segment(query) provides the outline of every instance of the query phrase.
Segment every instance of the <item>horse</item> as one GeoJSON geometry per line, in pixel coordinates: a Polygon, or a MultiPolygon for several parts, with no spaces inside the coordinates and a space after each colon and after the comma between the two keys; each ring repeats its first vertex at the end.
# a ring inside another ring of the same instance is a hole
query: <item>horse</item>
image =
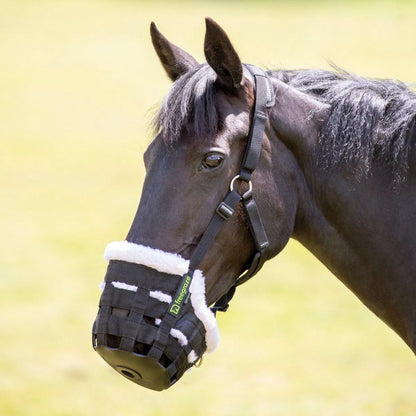
{"type": "Polygon", "coordinates": [[[109,243],[104,256],[109,262],[93,332],[93,347],[120,374],[145,387],[159,391],[170,387],[190,368],[199,364],[205,352],[211,352],[218,346],[219,336],[215,312],[226,310],[236,287],[256,274],[264,262],[278,255],[293,237],[315,256],[376,315],[398,334],[411,349],[416,352],[416,185],[415,145],[416,141],[416,93],[400,81],[361,78],[337,68],[330,70],[264,70],[242,62],[226,33],[215,21],[207,17],[204,45],[206,63],[200,64],[189,54],[166,39],[152,22],[150,30],[152,42],[163,67],[173,84],[154,121],[155,137],[144,154],[146,176],[138,209],[125,241],[109,243]]]}

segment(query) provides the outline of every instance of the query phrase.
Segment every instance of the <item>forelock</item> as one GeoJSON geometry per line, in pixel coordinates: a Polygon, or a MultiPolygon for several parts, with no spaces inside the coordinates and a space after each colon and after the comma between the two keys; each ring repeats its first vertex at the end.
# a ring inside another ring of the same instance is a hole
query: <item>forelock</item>
{"type": "Polygon", "coordinates": [[[155,132],[160,134],[164,142],[169,146],[173,146],[185,135],[196,139],[215,135],[219,129],[219,119],[216,100],[216,84],[215,86],[216,75],[213,69],[207,64],[202,64],[190,70],[173,83],[172,87],[166,96],[154,122],[154,126],[155,132]]]}

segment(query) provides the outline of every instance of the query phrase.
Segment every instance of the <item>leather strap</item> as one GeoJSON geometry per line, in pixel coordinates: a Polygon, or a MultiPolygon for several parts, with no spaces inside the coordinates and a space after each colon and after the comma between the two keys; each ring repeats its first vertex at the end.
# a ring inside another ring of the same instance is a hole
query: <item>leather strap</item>
{"type": "Polygon", "coordinates": [[[263,70],[254,66],[245,64],[247,68],[254,77],[255,85],[255,98],[253,118],[250,130],[248,143],[240,171],[240,177],[247,182],[251,179],[251,175],[256,168],[258,163],[261,151],[264,131],[267,118],[267,108],[274,106],[274,95],[269,79],[263,70]]]}
{"type": "Polygon", "coordinates": [[[232,216],[237,205],[241,201],[241,195],[233,189],[218,206],[207,228],[192,255],[190,260],[189,269],[190,273],[193,273],[196,269],[211,246],[223,224],[226,220],[232,216]]]}

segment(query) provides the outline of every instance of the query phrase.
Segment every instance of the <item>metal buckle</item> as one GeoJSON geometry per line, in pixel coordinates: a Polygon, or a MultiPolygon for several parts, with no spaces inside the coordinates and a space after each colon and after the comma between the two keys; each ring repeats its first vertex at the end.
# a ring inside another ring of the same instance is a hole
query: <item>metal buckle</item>
{"type": "Polygon", "coordinates": [[[234,212],[234,210],[224,202],[221,202],[218,207],[217,206],[216,212],[219,216],[225,220],[226,220],[232,216],[234,212]]]}

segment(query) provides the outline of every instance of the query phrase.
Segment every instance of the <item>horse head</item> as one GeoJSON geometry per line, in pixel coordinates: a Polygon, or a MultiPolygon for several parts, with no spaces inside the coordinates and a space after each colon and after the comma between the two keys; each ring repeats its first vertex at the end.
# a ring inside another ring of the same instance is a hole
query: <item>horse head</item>
{"type": "Polygon", "coordinates": [[[127,378],[151,389],[162,390],[176,382],[186,370],[199,362],[204,352],[213,351],[218,344],[219,336],[214,313],[209,307],[229,293],[245,270],[250,269],[249,276],[258,270],[262,263],[282,250],[295,230],[302,184],[298,166],[291,151],[277,139],[278,133],[271,125],[274,97],[279,82],[261,71],[242,64],[226,33],[212,19],[207,19],[204,49],[207,63],[199,64],[193,57],[167,40],[152,22],[151,35],[154,47],[166,72],[174,83],[159,112],[156,121],[156,136],[144,154],[146,177],[137,213],[125,241],[108,245],[105,255],[109,263],[93,335],[94,347],[110,365],[127,378]],[[262,80],[265,97],[263,111],[257,110],[258,91],[257,78],[262,80]],[[257,144],[248,144],[254,134],[257,144]],[[212,222],[222,223],[220,227],[212,226],[212,222]]]}

